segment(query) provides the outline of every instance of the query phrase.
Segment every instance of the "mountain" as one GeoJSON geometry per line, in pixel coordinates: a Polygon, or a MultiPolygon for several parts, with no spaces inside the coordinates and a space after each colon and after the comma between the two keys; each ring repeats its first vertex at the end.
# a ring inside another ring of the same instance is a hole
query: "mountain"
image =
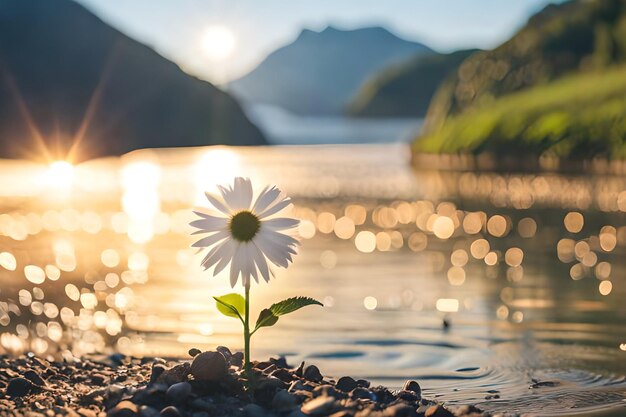
{"type": "Polygon", "coordinates": [[[626,0],[573,0],[559,5],[550,5],[529,20],[526,26],[509,40],[494,50],[473,54],[461,64],[455,76],[444,82],[435,95],[428,111],[425,130],[414,146],[417,152],[449,153],[453,152],[478,153],[485,151],[516,155],[549,155],[566,158],[587,158],[597,155],[619,158],[626,158],[626,0]]]}
{"type": "Polygon", "coordinates": [[[138,148],[151,147],[192,146],[216,144],[251,145],[266,143],[262,134],[247,118],[235,100],[209,83],[192,77],[148,47],[133,40],[106,24],[82,6],[70,0],[0,0],[0,157],[42,157],[45,152],[41,143],[56,157],[64,157],[73,142],[80,141],[71,153],[79,160],[105,155],[118,155],[138,148]]]}
{"type": "Polygon", "coordinates": [[[331,27],[319,32],[304,29],[294,42],[273,52],[251,72],[239,79],[229,83],[228,90],[247,102],[274,105],[299,114],[341,114],[362,83],[375,73],[388,65],[402,61],[417,54],[432,52],[429,48],[421,44],[401,39],[382,27],[375,27],[352,30],[341,30],[331,27]]]}
{"type": "Polygon", "coordinates": [[[471,50],[462,50],[447,54],[421,54],[403,63],[390,66],[378,73],[361,87],[347,109],[350,115],[360,117],[425,117],[432,97],[438,87],[444,79],[456,70],[462,61],[479,50],[473,49],[471,50]]]}
{"type": "Polygon", "coordinates": [[[566,74],[574,72],[598,70],[626,58],[626,0],[573,0],[560,4],[551,4],[529,19],[526,25],[508,41],[493,50],[475,54],[462,63],[456,76],[440,88],[429,108],[426,128],[430,129],[440,125],[449,116],[460,113],[482,103],[488,103],[499,97],[552,81],[566,74]]]}

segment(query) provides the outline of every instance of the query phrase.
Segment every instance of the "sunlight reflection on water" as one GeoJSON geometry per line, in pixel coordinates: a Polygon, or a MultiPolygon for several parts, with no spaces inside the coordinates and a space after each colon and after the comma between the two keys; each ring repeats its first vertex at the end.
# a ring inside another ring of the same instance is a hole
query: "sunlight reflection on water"
{"type": "Polygon", "coordinates": [[[200,148],[134,152],[123,157],[92,161],[69,169],[65,164],[48,167],[22,162],[0,162],[2,209],[0,216],[0,347],[9,352],[31,350],[41,354],[61,352],[70,347],[77,355],[109,349],[137,355],[183,355],[190,347],[209,348],[219,344],[242,347],[236,323],[217,314],[209,296],[229,292],[228,280],[202,272],[188,232],[192,206],[205,205],[203,192],[238,175],[250,176],[258,186],[274,182],[294,197],[296,216],[302,219],[299,231],[304,243],[292,269],[278,271],[275,283],[254,287],[253,311],[278,299],[302,293],[324,300],[327,308],[298,312],[253,342],[255,355],[286,354],[291,362],[313,360],[330,374],[366,377],[397,388],[405,377],[422,380],[427,392],[441,393],[448,402],[488,401],[487,409],[541,410],[557,415],[558,398],[566,398],[582,411],[611,406],[625,397],[626,285],[623,278],[626,271],[626,177],[604,175],[518,174],[410,169],[408,148],[400,145],[257,148],[200,148]],[[554,382],[557,388],[528,390],[534,379],[554,382]],[[600,402],[587,392],[616,400],[600,402]]]}

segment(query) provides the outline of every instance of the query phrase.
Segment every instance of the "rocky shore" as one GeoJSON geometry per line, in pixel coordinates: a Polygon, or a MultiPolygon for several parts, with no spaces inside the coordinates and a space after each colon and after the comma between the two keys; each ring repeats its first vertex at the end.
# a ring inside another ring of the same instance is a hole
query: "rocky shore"
{"type": "Polygon", "coordinates": [[[155,358],[134,359],[116,355],[98,359],[94,358],[59,362],[52,362],[30,355],[18,357],[0,357],[0,417],[7,417],[214,417],[323,417],[484,417],[490,415],[470,406],[448,408],[422,397],[420,385],[415,381],[407,381],[401,391],[393,391],[381,386],[374,387],[367,381],[344,376],[336,379],[323,376],[316,366],[303,363],[294,368],[289,366],[283,358],[253,363],[254,383],[248,387],[242,368],[243,356],[241,352],[231,353],[228,348],[218,347],[216,351],[201,352],[195,348],[190,351],[191,359],[171,361],[155,358]]]}

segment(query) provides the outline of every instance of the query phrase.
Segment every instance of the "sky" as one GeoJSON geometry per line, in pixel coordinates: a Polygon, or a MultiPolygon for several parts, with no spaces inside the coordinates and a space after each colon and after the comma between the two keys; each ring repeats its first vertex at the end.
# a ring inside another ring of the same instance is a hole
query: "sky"
{"type": "Polygon", "coordinates": [[[252,69],[272,51],[293,41],[303,28],[321,30],[330,25],[343,29],[373,26],[383,26],[402,38],[421,42],[436,50],[444,52],[465,48],[492,48],[509,38],[531,16],[552,0],[76,0],[98,15],[103,20],[130,36],[150,46],[191,74],[218,84],[240,77],[252,69]]]}

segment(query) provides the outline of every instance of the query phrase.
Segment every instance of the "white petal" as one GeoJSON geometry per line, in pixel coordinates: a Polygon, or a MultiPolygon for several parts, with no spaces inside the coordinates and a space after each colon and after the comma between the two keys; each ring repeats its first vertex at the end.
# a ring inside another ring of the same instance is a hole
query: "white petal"
{"type": "Polygon", "coordinates": [[[281,192],[278,188],[274,187],[270,187],[268,186],[260,193],[252,209],[253,213],[259,213],[265,210],[280,196],[281,192]]]}
{"type": "Polygon", "coordinates": [[[253,194],[253,190],[251,182],[249,178],[236,177],[234,189],[239,192],[241,208],[248,210],[252,207],[251,206],[253,194]]]}
{"type": "Polygon", "coordinates": [[[251,181],[246,178],[237,177],[235,178],[233,187],[228,188],[221,186],[217,186],[226,204],[234,211],[249,210],[252,200],[253,191],[251,181]]]}
{"type": "Polygon", "coordinates": [[[228,216],[230,216],[231,212],[223,203],[219,201],[216,197],[209,193],[205,193],[205,195],[210,203],[218,210],[228,216]]]}
{"type": "Polygon", "coordinates": [[[272,242],[280,246],[283,246],[286,250],[292,247],[299,245],[299,241],[294,238],[285,234],[269,229],[262,229],[258,232],[268,238],[272,242]]]}
{"type": "Polygon", "coordinates": [[[267,283],[270,278],[267,262],[265,257],[261,251],[253,240],[254,245],[253,249],[253,253],[256,265],[258,268],[260,273],[267,283]]]}
{"type": "Polygon", "coordinates": [[[298,226],[300,220],[289,218],[276,218],[274,219],[266,220],[262,221],[262,227],[267,227],[275,231],[288,229],[293,228],[298,226]]]}
{"type": "Polygon", "coordinates": [[[214,276],[218,274],[232,261],[237,245],[233,240],[229,239],[224,242],[223,248],[223,252],[221,260],[217,264],[213,272],[214,276]]]}
{"type": "Polygon", "coordinates": [[[272,215],[277,213],[291,204],[291,199],[289,198],[284,198],[286,199],[282,200],[271,206],[263,212],[257,215],[261,218],[261,219],[272,215]]]}
{"type": "Polygon", "coordinates": [[[190,226],[200,229],[192,234],[213,232],[218,231],[224,229],[227,225],[229,221],[225,218],[217,217],[205,215],[201,219],[190,222],[190,226]]]}
{"type": "MultiPolygon", "coordinates": [[[[203,218],[208,218],[217,217],[210,214],[207,214],[200,211],[193,211],[193,213],[203,218]]],[[[218,218],[225,218],[227,217],[222,217],[218,216],[218,218]]]]}
{"type": "Polygon", "coordinates": [[[258,247],[265,256],[274,264],[282,267],[287,268],[291,257],[289,253],[283,249],[282,245],[277,245],[271,241],[265,235],[259,234],[255,237],[255,241],[258,247]]]}
{"type": "Polygon", "coordinates": [[[243,245],[239,244],[236,248],[232,260],[230,272],[230,279],[231,287],[234,287],[236,285],[241,269],[243,257],[242,252],[243,254],[243,245]]]}
{"type": "MultiPolygon", "coordinates": [[[[218,263],[219,262],[226,262],[226,264],[232,259],[232,255],[230,252],[230,248],[232,244],[232,239],[228,239],[223,242],[215,246],[203,260],[202,264],[205,268],[205,270],[218,263]]],[[[216,269],[213,273],[214,276],[218,274],[221,271],[216,269]]]]}
{"type": "Polygon", "coordinates": [[[228,237],[229,235],[228,231],[220,231],[218,232],[213,234],[202,239],[201,239],[193,244],[192,247],[208,247],[228,237]]]}

